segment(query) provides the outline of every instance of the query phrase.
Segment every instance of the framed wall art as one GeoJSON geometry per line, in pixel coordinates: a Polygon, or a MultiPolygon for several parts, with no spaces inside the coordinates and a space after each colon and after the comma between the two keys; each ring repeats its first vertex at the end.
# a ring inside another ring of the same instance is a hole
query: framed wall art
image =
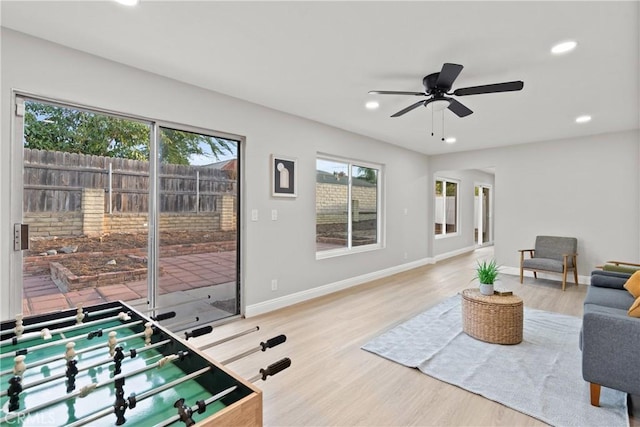
{"type": "Polygon", "coordinates": [[[297,181],[296,177],[297,171],[297,164],[296,159],[277,155],[271,155],[272,186],[272,197],[297,197],[297,181]]]}

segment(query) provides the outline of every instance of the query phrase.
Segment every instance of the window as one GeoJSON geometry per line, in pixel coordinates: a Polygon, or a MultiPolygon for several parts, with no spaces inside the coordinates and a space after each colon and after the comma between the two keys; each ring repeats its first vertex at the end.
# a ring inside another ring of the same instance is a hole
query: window
{"type": "Polygon", "coordinates": [[[320,257],[337,255],[350,252],[357,248],[366,249],[379,248],[381,242],[380,223],[380,195],[381,167],[360,162],[353,162],[328,158],[318,158],[316,170],[316,250],[320,257]]]}
{"type": "Polygon", "coordinates": [[[435,237],[456,234],[458,231],[458,183],[444,179],[436,179],[435,184],[435,237]]]}

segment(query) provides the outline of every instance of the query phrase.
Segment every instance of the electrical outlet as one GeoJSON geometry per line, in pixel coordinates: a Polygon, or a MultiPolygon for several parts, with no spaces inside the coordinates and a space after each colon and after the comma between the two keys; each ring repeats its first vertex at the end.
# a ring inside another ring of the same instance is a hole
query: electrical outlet
{"type": "Polygon", "coordinates": [[[271,282],[271,289],[272,291],[276,291],[278,288],[278,283],[277,279],[272,279],[271,282]]]}
{"type": "Polygon", "coordinates": [[[272,209],[271,214],[271,218],[274,222],[275,221],[278,219],[278,211],[276,209],[272,209]]]}

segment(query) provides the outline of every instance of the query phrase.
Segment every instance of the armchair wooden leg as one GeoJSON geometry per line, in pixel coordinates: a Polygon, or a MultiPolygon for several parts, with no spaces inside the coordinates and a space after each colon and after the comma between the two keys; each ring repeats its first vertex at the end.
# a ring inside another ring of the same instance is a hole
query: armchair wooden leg
{"type": "Polygon", "coordinates": [[[592,406],[596,406],[599,407],[599,401],[600,397],[601,385],[593,383],[590,383],[590,402],[592,406]]]}
{"type": "Polygon", "coordinates": [[[566,285],[567,271],[566,267],[563,272],[562,289],[564,291],[565,291],[566,285]]]}
{"type": "Polygon", "coordinates": [[[578,276],[577,269],[578,268],[574,269],[574,278],[576,286],[578,285],[578,276]]]}
{"type": "Polygon", "coordinates": [[[537,272],[535,271],[533,271],[534,278],[537,279],[537,272]]]}

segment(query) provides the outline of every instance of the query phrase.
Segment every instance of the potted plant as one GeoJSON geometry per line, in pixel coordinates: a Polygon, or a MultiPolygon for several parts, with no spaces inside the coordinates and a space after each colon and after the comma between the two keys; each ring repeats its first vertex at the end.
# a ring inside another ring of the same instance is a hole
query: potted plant
{"type": "Polygon", "coordinates": [[[497,278],[499,272],[499,268],[494,259],[489,262],[485,260],[481,262],[478,260],[476,270],[476,277],[480,283],[479,287],[480,291],[483,295],[494,295],[494,284],[497,278]]]}

